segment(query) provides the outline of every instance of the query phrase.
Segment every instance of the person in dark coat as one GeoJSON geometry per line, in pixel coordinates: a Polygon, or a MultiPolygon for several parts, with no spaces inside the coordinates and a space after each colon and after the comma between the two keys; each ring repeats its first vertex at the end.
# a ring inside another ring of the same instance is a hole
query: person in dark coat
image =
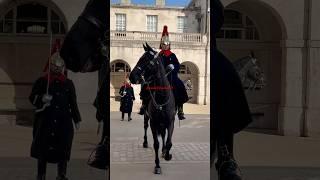
{"type": "Polygon", "coordinates": [[[123,122],[124,118],[124,114],[127,113],[128,113],[128,121],[130,121],[132,120],[131,115],[133,104],[134,99],[135,101],[134,91],[132,87],[129,82],[124,82],[123,86],[121,86],[119,93],[121,97],[120,108],[121,113],[122,111],[122,115],[121,119],[123,122]]]}
{"type": "Polygon", "coordinates": [[[73,82],[63,74],[64,62],[57,53],[52,58],[50,66],[50,72],[43,77],[41,77],[34,83],[31,94],[29,97],[30,102],[36,107],[36,111],[33,126],[33,139],[31,147],[31,157],[38,159],[38,173],[37,180],[45,180],[47,163],[58,163],[58,173],[57,180],[67,180],[66,176],[67,170],[67,163],[70,159],[74,130],[74,123],[77,130],[79,128],[81,119],[77,104],[75,88],[73,82]]]}
{"type": "MultiPolygon", "coordinates": [[[[169,37],[168,30],[167,26],[164,26],[161,40],[160,44],[160,48],[161,50],[159,54],[161,57],[163,65],[166,69],[166,71],[170,71],[167,77],[171,86],[170,89],[172,89],[175,98],[175,102],[178,113],[177,113],[179,120],[181,120],[185,119],[184,113],[183,110],[183,104],[187,102],[189,99],[187,92],[185,88],[184,84],[178,76],[179,71],[180,67],[180,64],[175,54],[171,51],[169,37]]],[[[144,89],[143,88],[141,93],[142,95],[146,93],[144,89]]],[[[139,114],[143,114],[141,110],[139,114]]],[[[143,99],[147,99],[149,98],[145,98],[143,99]]],[[[145,104],[145,102],[142,103],[145,104]]]]}
{"type": "MultiPolygon", "coordinates": [[[[215,37],[214,38],[213,59],[211,64],[212,94],[212,98],[211,113],[213,117],[211,125],[211,166],[213,165],[216,149],[218,153],[218,159],[215,165],[218,172],[219,179],[224,180],[241,180],[241,175],[233,155],[233,139],[234,135],[244,129],[252,120],[251,115],[246,97],[238,74],[230,61],[217,49],[215,37]]],[[[223,6],[219,0],[213,0],[213,25],[214,35],[219,31],[223,23],[223,6]]]]}

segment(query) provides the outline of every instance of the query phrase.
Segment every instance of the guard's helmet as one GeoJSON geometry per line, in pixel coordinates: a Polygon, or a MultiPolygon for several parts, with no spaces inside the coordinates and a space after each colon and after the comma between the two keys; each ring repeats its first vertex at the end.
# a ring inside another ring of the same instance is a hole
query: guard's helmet
{"type": "Polygon", "coordinates": [[[170,45],[170,43],[168,31],[168,27],[165,25],[163,28],[162,36],[161,39],[160,43],[160,49],[162,49],[161,45],[162,46],[163,45],[170,45]]]}
{"type": "Polygon", "coordinates": [[[65,64],[64,61],[59,54],[59,51],[55,53],[51,56],[51,65],[52,65],[56,66],[60,68],[64,68],[65,64]]]}

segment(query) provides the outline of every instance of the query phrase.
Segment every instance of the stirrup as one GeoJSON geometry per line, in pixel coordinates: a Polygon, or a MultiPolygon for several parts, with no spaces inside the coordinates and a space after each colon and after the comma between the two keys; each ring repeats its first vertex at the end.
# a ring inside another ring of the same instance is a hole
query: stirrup
{"type": "Polygon", "coordinates": [[[222,161],[219,163],[218,164],[219,160],[218,161],[215,165],[216,169],[218,172],[218,174],[219,180],[242,180],[242,174],[240,169],[238,165],[235,160],[231,157],[230,153],[229,153],[226,145],[225,145],[221,147],[220,146],[222,153],[222,161]]]}
{"type": "Polygon", "coordinates": [[[179,120],[183,120],[186,119],[184,115],[184,113],[178,113],[178,116],[179,120]]]}

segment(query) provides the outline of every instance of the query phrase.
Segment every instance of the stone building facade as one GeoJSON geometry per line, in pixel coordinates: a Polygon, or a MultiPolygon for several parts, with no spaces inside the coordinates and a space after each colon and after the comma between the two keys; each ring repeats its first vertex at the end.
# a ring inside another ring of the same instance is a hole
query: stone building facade
{"type": "MultiPolygon", "coordinates": [[[[305,136],[320,136],[320,123],[319,119],[320,109],[320,24],[316,22],[319,14],[320,1],[314,0],[221,0],[226,8],[226,23],[219,35],[218,42],[219,48],[233,61],[254,52],[266,76],[267,84],[262,90],[246,92],[253,113],[264,115],[256,117],[251,126],[257,128],[268,129],[282,135],[305,136]]],[[[210,10],[210,1],[200,0],[194,0],[186,7],[167,7],[163,1],[156,1],[156,5],[148,6],[133,5],[129,0],[112,5],[110,10],[111,66],[112,75],[110,87],[112,100],[117,94],[117,89],[125,77],[125,73],[131,70],[143,52],[142,43],[146,41],[158,50],[161,33],[163,25],[168,25],[172,47],[183,66],[180,75],[183,80],[192,80],[193,90],[189,92],[193,103],[204,104],[210,103],[210,55],[209,28],[207,24],[210,19],[207,15],[210,10]],[[117,27],[116,14],[127,14],[126,19],[127,25],[123,31],[121,23],[117,27]],[[157,17],[157,28],[152,27],[157,17]],[[185,22],[186,26],[181,26],[181,22],[185,22]],[[147,15],[152,16],[148,22],[147,15]]],[[[49,54],[50,28],[54,31],[53,38],[63,38],[65,34],[81,12],[87,0],[0,0],[0,116],[8,112],[32,108],[27,99],[35,79],[40,76],[49,54]],[[25,12],[30,8],[35,8],[39,14],[35,13],[34,17],[25,12]]],[[[92,106],[97,88],[97,73],[81,74],[76,74],[69,72],[69,77],[75,82],[80,109],[85,109],[92,106]]],[[[139,87],[135,86],[137,96],[139,92],[139,87]]]]}
{"type": "MultiPolygon", "coordinates": [[[[208,104],[210,99],[209,88],[209,71],[210,47],[208,35],[203,28],[206,22],[201,14],[201,5],[191,4],[186,7],[168,7],[163,1],[157,0],[154,5],[141,5],[131,4],[130,1],[121,1],[121,3],[111,5],[110,16],[111,44],[110,48],[111,74],[110,95],[112,100],[117,98],[119,89],[126,76],[136,64],[138,60],[142,55],[144,51],[142,45],[144,42],[148,42],[154,48],[159,51],[161,35],[164,25],[168,25],[169,36],[171,43],[171,49],[176,55],[182,65],[179,76],[184,81],[190,80],[193,88],[187,92],[193,98],[188,102],[200,104],[208,104]]],[[[140,86],[134,86],[135,91],[137,98],[140,91],[140,86]]]]}
{"type": "Polygon", "coordinates": [[[320,78],[320,48],[319,44],[320,36],[320,26],[318,22],[320,2],[315,0],[221,0],[226,8],[226,14],[225,24],[222,31],[219,33],[218,46],[230,59],[235,60],[243,56],[248,55],[250,51],[254,52],[266,76],[267,84],[263,89],[256,91],[247,91],[247,95],[253,112],[259,113],[265,115],[256,118],[252,126],[260,128],[273,130],[278,133],[283,135],[304,136],[320,136],[320,123],[319,119],[320,109],[320,86],[319,82],[320,78]]]}

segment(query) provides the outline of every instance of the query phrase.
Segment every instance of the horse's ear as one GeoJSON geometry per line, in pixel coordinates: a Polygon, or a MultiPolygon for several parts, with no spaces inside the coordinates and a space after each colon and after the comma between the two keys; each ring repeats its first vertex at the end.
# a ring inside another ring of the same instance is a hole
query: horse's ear
{"type": "Polygon", "coordinates": [[[146,44],[147,50],[150,51],[154,51],[152,47],[150,47],[150,46],[147,42],[146,44]]]}
{"type": "Polygon", "coordinates": [[[146,46],[143,44],[143,47],[146,52],[148,50],[146,46]]]}

